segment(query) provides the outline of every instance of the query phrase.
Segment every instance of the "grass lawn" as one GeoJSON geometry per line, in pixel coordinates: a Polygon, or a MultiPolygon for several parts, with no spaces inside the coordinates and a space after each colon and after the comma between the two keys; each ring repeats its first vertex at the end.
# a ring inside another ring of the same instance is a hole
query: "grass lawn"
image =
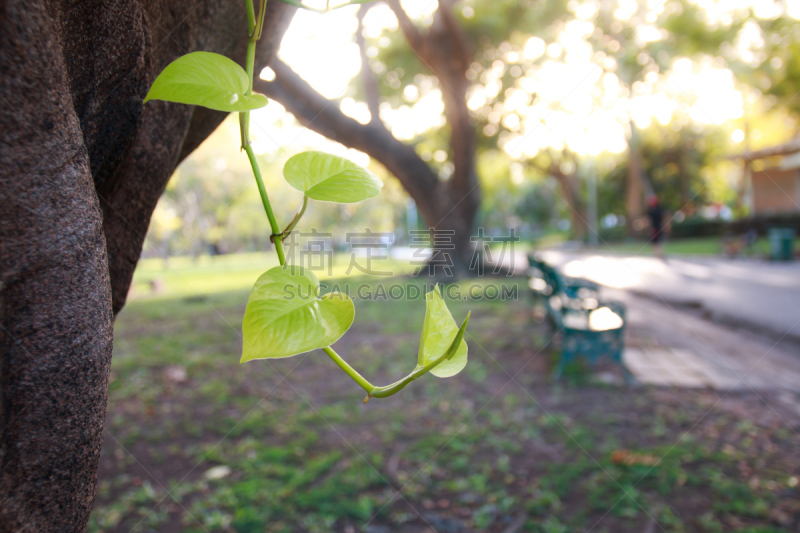
{"type": "MultiPolygon", "coordinates": [[[[717,237],[698,238],[668,240],[662,245],[666,255],[686,255],[723,256],[723,246],[722,239],[717,237]]],[[[602,243],[596,248],[585,247],[582,251],[589,251],[608,252],[622,254],[650,256],[654,254],[653,246],[642,240],[627,240],[602,243]]],[[[768,239],[760,238],[754,244],[752,248],[744,257],[768,257],[770,252],[770,244],[768,239]]],[[[800,238],[794,243],[794,250],[800,250],[800,238]]],[[[537,243],[537,247],[553,246],[552,241],[544,245],[537,243]]]]}
{"type": "MultiPolygon", "coordinates": [[[[722,252],[722,243],[720,239],[715,237],[709,238],[698,238],[674,240],[668,240],[662,244],[666,254],[679,255],[720,255],[722,252]]],[[[599,250],[620,253],[643,255],[651,255],[654,253],[651,245],[644,241],[624,241],[604,244],[598,247],[599,250]]],[[[760,247],[755,249],[760,251],[760,247]]]]}
{"type": "MultiPolygon", "coordinates": [[[[754,394],[601,385],[579,372],[554,385],[547,378],[554,357],[543,325],[532,322],[523,292],[518,301],[472,300],[448,302],[457,321],[473,310],[467,336],[470,362],[461,375],[443,380],[427,375],[394,397],[362,403],[364,392],[319,351],[281,360],[237,364],[241,350],[240,326],[249,286],[264,266],[252,269],[242,260],[213,272],[197,264],[176,268],[161,294],[135,298],[117,319],[104,447],[101,454],[98,495],[88,531],[385,532],[461,531],[532,532],[795,532],[800,525],[800,439],[797,413],[782,412],[779,400],[764,393],[769,405],[754,394]]],[[[356,324],[336,346],[338,352],[375,383],[389,383],[414,368],[425,300],[356,302],[356,324]]],[[[158,272],[145,263],[136,278],[141,291],[158,272]]],[[[420,283],[403,277],[383,283],[420,283]]]]}
{"type": "MultiPolygon", "coordinates": [[[[235,291],[249,291],[259,276],[266,270],[279,264],[275,253],[241,253],[229,255],[171,258],[167,261],[155,258],[144,259],[140,261],[135,272],[128,298],[129,302],[155,299],[162,300],[180,297],[199,297],[210,294],[235,291]]],[[[326,260],[322,268],[314,271],[319,280],[339,279],[350,276],[357,276],[362,274],[358,267],[378,272],[389,272],[395,275],[409,275],[415,270],[411,259],[369,259],[357,257],[353,266],[350,262],[350,254],[336,253],[330,262],[326,260]]]]}

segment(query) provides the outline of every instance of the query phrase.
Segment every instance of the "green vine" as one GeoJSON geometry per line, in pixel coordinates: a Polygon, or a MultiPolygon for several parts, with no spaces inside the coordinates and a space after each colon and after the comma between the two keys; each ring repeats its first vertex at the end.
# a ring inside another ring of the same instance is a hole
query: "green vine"
{"type": "MultiPolygon", "coordinates": [[[[383,398],[393,395],[427,373],[440,377],[451,377],[459,372],[467,363],[467,345],[463,339],[470,314],[458,328],[436,287],[426,295],[426,311],[416,367],[409,375],[387,386],[375,386],[346,362],[331,346],[351,327],[355,313],[354,304],[347,294],[336,292],[320,295],[318,278],[312,272],[300,266],[287,264],[282,243],[298,224],[306,210],[309,200],[343,203],[356,203],[373,197],[380,193],[382,182],[369,171],[346,159],[320,152],[308,151],[293,155],[283,168],[284,179],[293,187],[304,194],[302,206],[285,228],[281,230],[271,206],[258,163],[250,141],[250,111],[267,105],[267,97],[252,92],[256,44],[262,35],[267,1],[261,0],[257,13],[252,0],[245,0],[248,25],[248,41],[245,69],[226,57],[208,52],[194,52],[180,57],[167,66],[154,82],[144,101],[157,100],[203,106],[211,109],[239,113],[241,147],[247,154],[271,230],[271,237],[280,265],[263,273],[256,282],[249,298],[243,321],[244,346],[241,362],[260,359],[289,357],[320,348],[348,375],[367,392],[365,403],[370,397],[383,398]]],[[[281,0],[286,3],[306,7],[292,0],[281,0]]],[[[349,4],[364,3],[354,0],[349,4]]]]}

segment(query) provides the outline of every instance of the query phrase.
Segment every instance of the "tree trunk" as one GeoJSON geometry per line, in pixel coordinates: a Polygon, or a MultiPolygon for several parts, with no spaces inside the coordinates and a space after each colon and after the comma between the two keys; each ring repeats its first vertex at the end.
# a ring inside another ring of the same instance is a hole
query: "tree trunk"
{"type": "Polygon", "coordinates": [[[432,219],[425,218],[426,223],[433,233],[431,244],[433,249],[433,257],[448,258],[444,261],[430,263],[428,267],[419,273],[435,276],[460,278],[478,274],[474,271],[473,256],[475,249],[475,245],[472,241],[479,204],[470,200],[471,190],[460,187],[442,187],[443,190],[432,199],[430,193],[425,201],[429,203],[433,202],[432,209],[436,214],[432,219]],[[438,268],[447,265],[445,270],[438,268]]]}
{"type": "Polygon", "coordinates": [[[102,439],[112,335],[111,297],[101,212],[93,186],[89,156],[67,86],[66,67],[53,19],[43,5],[29,4],[22,23],[12,32],[11,21],[21,14],[12,2],[4,13],[2,33],[2,94],[5,101],[0,119],[3,148],[0,157],[4,198],[0,218],[0,253],[3,257],[0,385],[2,389],[0,420],[0,519],[3,531],[80,531],[84,528],[94,501],[97,465],[102,439]],[[9,75],[12,60],[27,67],[9,75]]]}
{"type": "Polygon", "coordinates": [[[643,188],[641,170],[641,159],[639,151],[638,137],[635,126],[631,120],[631,138],[629,142],[629,159],[626,194],[627,214],[626,222],[627,232],[629,236],[637,236],[642,230],[641,221],[643,213],[643,188]]]}
{"type": "MultiPolygon", "coordinates": [[[[141,105],[152,79],[174,58],[199,49],[218,52],[243,62],[247,39],[244,6],[238,2],[199,0],[177,4],[163,0],[146,3],[132,0],[65,2],[7,0],[0,2],[0,176],[3,208],[0,212],[0,395],[0,530],[5,531],[84,531],[92,507],[106,406],[114,313],[122,308],[153,209],[175,166],[215,129],[225,114],[160,102],[141,105]]],[[[256,60],[263,65],[273,54],[294,10],[277,1],[268,5],[267,28],[256,60]]]]}
{"type": "Polygon", "coordinates": [[[571,222],[573,237],[577,240],[583,241],[586,237],[588,233],[588,227],[587,212],[585,202],[581,199],[577,177],[573,174],[566,174],[556,167],[549,172],[558,180],[561,188],[564,200],[570,211],[571,222]]]}
{"type": "MultiPolygon", "coordinates": [[[[445,107],[445,114],[450,131],[450,157],[454,168],[452,176],[439,186],[442,191],[436,201],[439,211],[435,221],[426,219],[431,229],[453,232],[453,244],[455,248],[451,250],[454,277],[469,275],[474,248],[471,239],[477,214],[481,201],[481,193],[476,168],[476,153],[474,125],[466,102],[466,96],[469,84],[466,74],[473,59],[473,50],[468,36],[453,15],[454,0],[440,0],[433,22],[427,33],[423,35],[408,17],[398,0],[388,0],[387,3],[396,16],[409,45],[423,64],[439,79],[445,107]]],[[[447,252],[434,246],[434,254],[447,252]]]]}

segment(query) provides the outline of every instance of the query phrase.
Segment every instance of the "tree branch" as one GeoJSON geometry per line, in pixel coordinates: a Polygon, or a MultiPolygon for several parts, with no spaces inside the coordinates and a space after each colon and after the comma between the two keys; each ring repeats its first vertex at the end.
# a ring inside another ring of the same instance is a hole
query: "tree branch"
{"type": "Polygon", "coordinates": [[[370,64],[366,49],[366,42],[363,34],[364,26],[364,17],[369,8],[368,4],[362,4],[357,12],[358,26],[356,32],[356,42],[359,49],[361,61],[361,72],[360,72],[362,83],[365,93],[367,105],[371,116],[371,122],[380,121],[379,112],[379,96],[376,78],[370,64]]]}
{"type": "Polygon", "coordinates": [[[452,11],[454,2],[451,0],[439,0],[439,5],[436,16],[441,22],[442,29],[446,32],[448,37],[452,44],[452,57],[449,59],[457,59],[457,64],[456,69],[460,71],[465,72],[469,67],[473,57],[473,49],[468,35],[464,29],[457,21],[452,11]]]}
{"type": "Polygon", "coordinates": [[[364,125],[343,114],[336,104],[324,98],[285,64],[276,59],[270,64],[276,75],[275,80],[271,82],[258,78],[254,80],[254,89],[279,102],[296,117],[298,121],[317,133],[350,147],[366,153],[384,165],[401,183],[415,201],[428,223],[436,223],[435,196],[440,184],[436,175],[411,147],[396,139],[379,120],[364,125]]]}
{"type": "Polygon", "coordinates": [[[432,62],[428,48],[426,45],[424,37],[405,11],[400,4],[399,0],[386,0],[386,3],[394,13],[398,20],[399,26],[411,48],[422,61],[430,67],[432,62]]]}
{"type": "Polygon", "coordinates": [[[445,114],[451,131],[450,142],[454,172],[447,188],[457,206],[468,210],[476,209],[480,202],[480,194],[475,166],[475,146],[473,125],[466,103],[466,94],[469,83],[466,78],[466,72],[471,61],[471,48],[467,35],[455,19],[451,10],[451,2],[440,0],[434,24],[424,36],[413,23],[403,9],[398,0],[386,0],[389,6],[398,18],[399,24],[410,46],[420,60],[439,80],[445,107],[445,114]]]}

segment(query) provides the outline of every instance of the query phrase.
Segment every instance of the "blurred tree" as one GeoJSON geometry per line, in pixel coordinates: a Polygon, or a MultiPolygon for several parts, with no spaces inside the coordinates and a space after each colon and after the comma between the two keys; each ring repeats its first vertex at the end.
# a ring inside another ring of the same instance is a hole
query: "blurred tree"
{"type": "MultiPolygon", "coordinates": [[[[572,213],[574,233],[579,239],[585,235],[586,225],[576,172],[578,157],[602,151],[603,139],[596,139],[597,133],[586,132],[587,139],[581,142],[579,130],[571,139],[556,130],[563,126],[547,119],[556,115],[561,122],[578,119],[585,130],[591,127],[592,117],[611,110],[620,126],[627,130],[626,187],[620,193],[626,200],[625,211],[629,232],[633,233],[641,216],[645,194],[653,191],[643,160],[641,134],[634,118],[636,111],[631,99],[644,92],[644,81],[656,79],[659,71],[668,69],[670,62],[683,52],[658,25],[657,9],[644,1],[624,2],[605,0],[596,2],[570,3],[568,13],[561,16],[536,37],[544,37],[547,41],[528,40],[525,56],[533,60],[524,64],[525,75],[516,85],[522,88],[543,82],[543,75],[561,73],[572,76],[572,85],[550,96],[541,90],[533,99],[545,99],[546,109],[516,137],[513,133],[519,120],[501,120],[498,127],[510,130],[511,150],[518,149],[520,135],[529,136],[529,129],[549,130],[562,138],[561,144],[544,139],[536,149],[545,151],[532,156],[531,163],[541,168],[543,158],[550,168],[550,174],[561,182],[563,198],[572,213]]],[[[722,32],[711,39],[717,43],[728,34],[722,32]]],[[[522,156],[529,156],[537,150],[523,150],[522,156]]]]}
{"type": "MultiPolygon", "coordinates": [[[[638,152],[640,156],[639,172],[646,177],[652,192],[658,196],[663,208],[672,213],[681,212],[688,217],[696,213],[699,207],[713,199],[708,183],[707,171],[723,159],[725,146],[724,131],[715,127],[678,129],[656,124],[641,131],[638,152]]],[[[626,214],[627,204],[626,192],[628,181],[630,160],[624,159],[613,166],[607,173],[599,188],[599,213],[604,214],[626,214]]]]}
{"type": "MultiPolygon", "coordinates": [[[[728,67],[740,81],[746,83],[759,93],[771,97],[765,100],[769,107],[784,107],[796,116],[800,116],[800,26],[796,23],[800,12],[793,2],[776,2],[768,0],[748,4],[720,6],[722,10],[714,16],[701,6],[687,0],[672,0],[668,14],[664,17],[662,25],[670,34],[665,41],[678,54],[689,57],[699,55],[711,56],[728,67]]],[[[659,47],[654,47],[663,68],[667,56],[661,55],[659,47]]]]}
{"type": "MultiPolygon", "coordinates": [[[[793,47],[798,47],[798,26],[783,6],[765,9],[770,2],[743,4],[709,4],[687,0],[651,1],[647,0],[525,1],[465,0],[457,4],[447,1],[447,20],[457,21],[469,39],[444,32],[446,42],[437,48],[445,55],[454,43],[469,42],[470,54],[457,54],[458,73],[448,72],[421,44],[431,47],[446,26],[439,9],[413,24],[395,1],[396,26],[385,25],[379,34],[366,32],[363,22],[355,34],[364,67],[358,88],[345,94],[342,101],[353,98],[369,110],[369,119],[352,120],[318,96],[284,65],[278,65],[273,95],[316,129],[343,143],[367,151],[394,172],[418,204],[429,225],[439,221],[434,214],[455,204],[466,209],[458,215],[465,220],[474,218],[455,192],[465,182],[460,176],[478,174],[472,186],[514,198],[519,184],[508,179],[512,163],[493,156],[477,171],[460,156],[473,153],[483,159],[497,151],[524,164],[529,176],[546,174],[561,184],[555,198],[568,206],[575,235],[582,238],[586,230],[579,162],[587,155],[626,153],[625,213],[630,232],[641,218],[645,196],[654,190],[648,160],[642,149],[655,150],[645,131],[653,122],[687,133],[694,126],[718,125],[735,115],[740,94],[731,89],[716,102],[701,86],[734,83],[726,78],[729,69],[759,97],[763,94],[774,106],[800,106],[794,87],[800,73],[793,47]],[[721,104],[727,97],[730,109],[726,114],[710,108],[721,104]],[[456,133],[469,130],[471,117],[472,140],[456,133]],[[405,40],[396,38],[399,33],[409,34],[405,40]],[[475,150],[457,149],[472,144],[475,150]],[[694,78],[685,83],[688,71],[694,78]]],[[[675,162],[685,200],[695,181],[705,179],[692,160],[709,161],[686,143],[685,152],[675,162]]],[[[502,205],[489,198],[481,210],[481,223],[505,224],[505,217],[490,212],[490,205],[502,205]]],[[[370,3],[358,12],[361,21],[370,14],[388,8],[370,3]]]]}
{"type": "MultiPolygon", "coordinates": [[[[474,128],[466,103],[466,93],[470,83],[466,75],[473,57],[473,48],[469,37],[456,19],[453,9],[454,0],[441,0],[429,28],[421,29],[412,22],[398,0],[388,0],[387,4],[397,19],[408,46],[405,56],[434,76],[437,81],[449,127],[448,150],[444,157],[449,163],[445,171],[435,172],[411,146],[402,142],[382,123],[378,83],[367,62],[369,54],[363,32],[363,17],[370,6],[364,5],[360,10],[357,37],[363,63],[361,74],[362,90],[370,112],[369,122],[363,124],[349,117],[318,93],[306,82],[278,59],[270,64],[275,73],[275,81],[257,80],[254,88],[281,103],[301,122],[313,130],[350,147],[363,151],[383,164],[400,182],[413,199],[429,227],[437,231],[452,232],[451,238],[437,238],[432,244],[445,247],[454,264],[454,275],[468,274],[472,250],[470,239],[480,203],[481,193],[476,171],[476,152],[474,128]]],[[[399,65],[384,76],[384,85],[397,90],[406,71],[399,65]]]]}
{"type": "MultiPolygon", "coordinates": [[[[181,223],[181,229],[184,251],[197,255],[208,252],[210,247],[220,253],[225,246],[222,241],[228,221],[236,211],[236,200],[251,181],[245,173],[235,173],[225,168],[225,161],[219,158],[214,165],[198,165],[196,161],[190,161],[176,172],[163,196],[163,202],[169,205],[181,223]]],[[[253,236],[253,230],[257,231],[260,226],[256,225],[249,229],[244,227],[240,238],[248,239],[253,236]]]]}
{"type": "MultiPolygon", "coordinates": [[[[800,109],[800,64],[794,51],[800,44],[800,32],[795,17],[788,14],[788,4],[767,1],[750,3],[752,7],[678,0],[664,2],[603,0],[557,4],[542,2],[535,11],[544,14],[533,31],[510,22],[509,30],[497,40],[482,38],[476,56],[490,58],[474,67],[479,81],[467,101],[477,118],[478,128],[511,156],[541,169],[543,157],[562,186],[560,196],[573,213],[573,226],[580,237],[580,206],[573,202],[576,180],[558,174],[564,161],[570,169],[573,157],[627,150],[625,189],[618,191],[626,200],[626,221],[631,232],[641,215],[645,196],[654,190],[643,146],[658,150],[641,130],[654,121],[695,137],[690,127],[720,124],[735,114],[737,94],[730,92],[717,98],[705,92],[703,85],[732,84],[725,74],[732,71],[739,83],[749,84],[757,101],[767,100],[766,109],[800,109]],[[725,98],[730,102],[728,114],[718,111],[725,98]],[[696,81],[705,74],[705,83],[696,81]],[[624,139],[621,147],[615,139],[624,139]]],[[[710,161],[683,142],[684,154],[674,161],[686,202],[691,181],[704,179],[692,160],[710,161]]],[[[494,4],[473,3],[479,19],[493,20],[498,17],[494,4]]],[[[728,144],[725,139],[716,138],[719,147],[728,144]]],[[[668,149],[666,137],[657,143],[668,149]]]]}
{"type": "Polygon", "coordinates": [[[560,186],[561,198],[567,208],[571,222],[571,230],[574,238],[581,240],[587,237],[588,226],[586,202],[581,190],[581,183],[578,175],[580,159],[578,155],[565,147],[560,150],[549,148],[541,151],[527,162],[529,166],[537,170],[540,174],[553,177],[560,186]]]}
{"type": "MultiPolygon", "coordinates": [[[[737,5],[723,5],[721,10],[714,14],[708,10],[685,0],[676,0],[662,24],[669,32],[671,44],[682,54],[713,57],[716,64],[727,67],[741,84],[749,86],[740,131],[742,145],[735,150],[740,152],[787,141],[789,136],[797,136],[800,116],[800,60],[800,29],[796,21],[800,11],[795,3],[766,1],[737,5]]],[[[739,213],[746,213],[746,207],[742,202],[746,194],[747,184],[744,178],[749,173],[744,168],[737,189],[736,207],[739,213]]]]}
{"type": "Polygon", "coordinates": [[[527,182],[521,189],[520,199],[516,205],[516,214],[525,222],[531,225],[538,233],[549,226],[557,216],[555,197],[553,189],[549,186],[548,182],[544,180],[538,184],[531,181],[527,182]]]}

